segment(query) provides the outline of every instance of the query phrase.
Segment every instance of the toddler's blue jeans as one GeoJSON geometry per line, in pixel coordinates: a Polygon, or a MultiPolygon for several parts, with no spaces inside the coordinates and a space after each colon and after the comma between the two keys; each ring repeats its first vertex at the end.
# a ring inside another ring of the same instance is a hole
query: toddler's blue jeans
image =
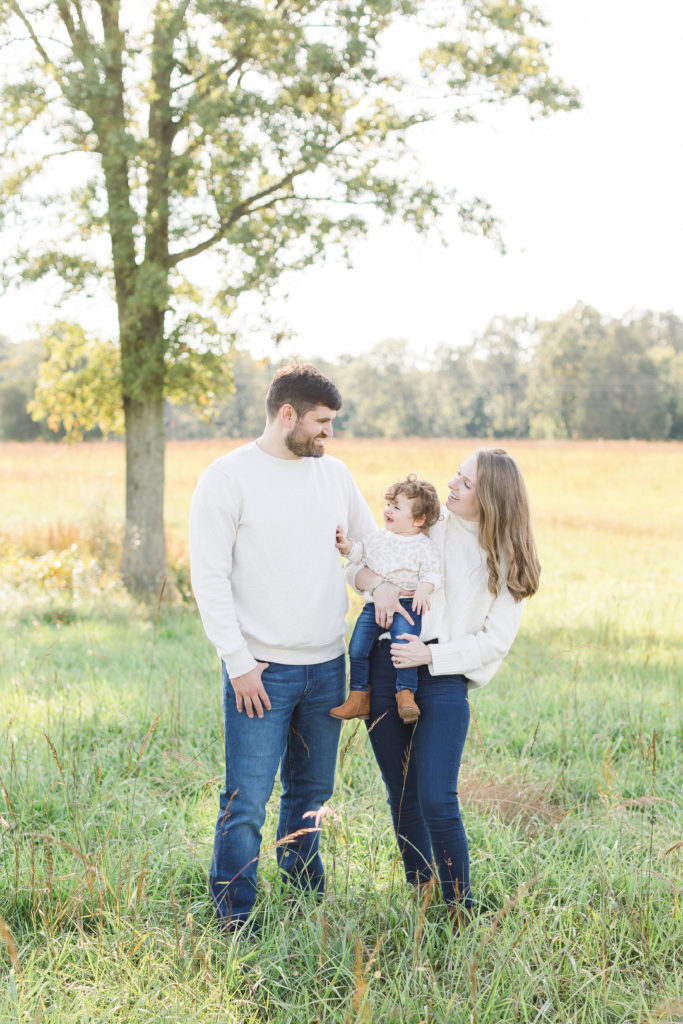
{"type": "MultiPolygon", "coordinates": [[[[395,614],[389,627],[379,627],[375,620],[375,605],[371,601],[365,604],[356,622],[349,645],[350,681],[350,689],[366,691],[369,685],[370,671],[370,656],[381,634],[389,632],[394,643],[406,643],[396,638],[405,632],[419,637],[421,626],[421,615],[411,610],[412,598],[399,599],[401,604],[410,615],[414,624],[410,625],[400,614],[395,614]]],[[[394,670],[395,680],[395,692],[401,689],[408,689],[415,693],[418,681],[418,670],[414,667],[394,670]]]]}

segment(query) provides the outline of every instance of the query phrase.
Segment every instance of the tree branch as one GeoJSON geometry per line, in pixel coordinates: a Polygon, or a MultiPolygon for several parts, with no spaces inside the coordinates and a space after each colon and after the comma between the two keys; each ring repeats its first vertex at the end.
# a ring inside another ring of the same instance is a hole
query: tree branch
{"type": "Polygon", "coordinates": [[[277,196],[269,203],[256,207],[254,206],[259,200],[284,188],[308,168],[303,168],[291,172],[273,185],[237,204],[227,219],[222,221],[218,229],[205,241],[178,253],[169,255],[168,265],[173,266],[185,259],[197,255],[211,247],[223,238],[229,229],[241,218],[257,209],[264,209],[273,204],[283,197],[277,196]]]}
{"type": "MultiPolygon", "coordinates": [[[[235,207],[227,220],[222,221],[216,231],[204,241],[175,254],[169,254],[168,267],[176,266],[179,262],[197,255],[209,249],[223,238],[231,226],[244,216],[257,210],[267,208],[285,196],[277,196],[269,203],[255,206],[260,200],[284,188],[305,172],[312,170],[322,164],[325,160],[318,160],[314,166],[306,165],[291,171],[277,182],[244,200],[235,207]]],[[[353,132],[341,137],[324,151],[327,156],[344,143],[356,137],[353,132]]]]}
{"type": "Polygon", "coordinates": [[[44,62],[51,65],[52,63],[49,56],[41,43],[37,34],[28,19],[24,14],[16,0],[12,0],[11,8],[15,14],[20,20],[26,29],[33,43],[44,62]]]}
{"type": "Polygon", "coordinates": [[[217,244],[225,235],[228,226],[221,225],[214,234],[195,246],[187,248],[176,254],[169,254],[168,263],[168,267],[174,267],[182,261],[200,254],[217,244]]]}
{"type": "Polygon", "coordinates": [[[83,44],[83,33],[77,29],[69,8],[68,0],[57,0],[56,6],[62,21],[67,30],[75,52],[77,52],[77,43],[83,44]]]}
{"type": "MultiPolygon", "coordinates": [[[[216,62],[200,74],[193,78],[180,82],[172,91],[177,92],[188,87],[199,83],[208,76],[216,73],[220,73],[224,65],[228,63],[229,57],[225,60],[216,62]]],[[[232,66],[224,73],[227,79],[237,71],[241,69],[248,58],[247,53],[242,56],[234,59],[232,66]]]]}
{"type": "Polygon", "coordinates": [[[169,19],[163,6],[158,6],[154,15],[151,78],[153,89],[149,107],[148,130],[149,151],[145,223],[145,258],[162,266],[168,264],[169,184],[173,140],[180,128],[180,120],[173,120],[171,81],[177,62],[174,56],[174,41],[177,36],[187,8],[187,0],[184,0],[169,19]]]}

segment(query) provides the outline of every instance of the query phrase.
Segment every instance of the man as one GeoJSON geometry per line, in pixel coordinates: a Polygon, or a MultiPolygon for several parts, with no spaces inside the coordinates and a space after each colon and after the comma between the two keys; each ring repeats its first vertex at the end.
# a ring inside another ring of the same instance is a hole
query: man
{"type": "Polygon", "coordinates": [[[300,889],[321,892],[325,881],[317,831],[308,813],[318,811],[332,794],[340,723],[328,712],[344,699],[347,594],[334,536],[339,525],[347,535],[364,536],[374,528],[371,512],[344,465],[324,452],[342,396],[334,384],[311,365],[290,365],[276,373],[266,396],[266,423],[262,436],[213,462],[200,478],[193,498],[190,521],[190,551],[192,584],[205,630],[222,660],[226,779],[221,796],[210,875],[210,890],[220,925],[230,930],[245,924],[255,899],[261,829],[279,763],[282,789],[277,837],[277,859],[283,878],[300,889]]]}

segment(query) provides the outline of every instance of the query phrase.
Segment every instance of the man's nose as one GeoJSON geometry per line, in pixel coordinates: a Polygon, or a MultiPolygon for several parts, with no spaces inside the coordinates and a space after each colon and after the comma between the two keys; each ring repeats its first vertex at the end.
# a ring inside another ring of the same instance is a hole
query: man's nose
{"type": "Polygon", "coordinates": [[[331,423],[323,425],[323,433],[328,437],[333,437],[333,427],[331,423]]]}

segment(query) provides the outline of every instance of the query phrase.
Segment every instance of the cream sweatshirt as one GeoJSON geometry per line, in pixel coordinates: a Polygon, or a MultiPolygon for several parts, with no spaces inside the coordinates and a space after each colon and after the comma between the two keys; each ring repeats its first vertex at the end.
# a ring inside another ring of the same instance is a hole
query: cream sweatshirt
{"type": "MultiPolygon", "coordinates": [[[[523,602],[516,602],[506,587],[495,597],[489,592],[485,553],[478,543],[477,526],[452,514],[444,506],[441,518],[429,531],[429,536],[438,549],[444,585],[431,596],[431,608],[423,617],[420,637],[424,641],[436,639],[437,643],[431,645],[432,663],[429,667],[431,675],[462,674],[466,676],[471,687],[481,687],[492,679],[512,645],[520,625],[523,602]]],[[[352,583],[359,568],[353,564],[347,571],[347,580],[352,583]]],[[[411,631],[406,623],[406,633],[411,631]]]]}
{"type": "Polygon", "coordinates": [[[252,441],[214,461],[200,477],[192,501],[190,520],[191,581],[205,630],[231,676],[242,675],[255,666],[257,660],[287,664],[317,664],[343,654],[348,601],[340,559],[335,546],[335,530],[339,524],[347,535],[363,536],[373,529],[374,519],[345,465],[328,454],[319,458],[279,459],[264,452],[252,441]]]}

